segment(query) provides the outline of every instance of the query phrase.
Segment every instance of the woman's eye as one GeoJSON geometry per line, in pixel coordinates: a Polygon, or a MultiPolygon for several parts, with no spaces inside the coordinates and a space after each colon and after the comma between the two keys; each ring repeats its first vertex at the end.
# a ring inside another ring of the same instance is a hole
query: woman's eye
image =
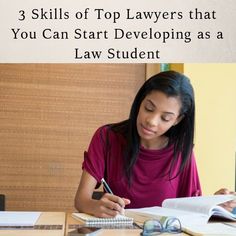
{"type": "Polygon", "coordinates": [[[145,107],[145,110],[149,112],[152,112],[153,110],[153,109],[149,107],[145,107]]]}
{"type": "Polygon", "coordinates": [[[166,122],[170,121],[170,119],[165,117],[162,117],[162,120],[166,122]]]}

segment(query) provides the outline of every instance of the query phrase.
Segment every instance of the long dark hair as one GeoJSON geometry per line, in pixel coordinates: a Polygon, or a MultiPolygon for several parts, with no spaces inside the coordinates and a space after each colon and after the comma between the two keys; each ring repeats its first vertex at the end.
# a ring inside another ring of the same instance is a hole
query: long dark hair
{"type": "Polygon", "coordinates": [[[133,166],[136,162],[140,147],[140,138],[137,131],[136,122],[140,106],[146,96],[153,91],[159,91],[171,97],[178,97],[181,102],[180,116],[184,118],[176,125],[171,127],[164,135],[169,136],[169,143],[173,144],[174,146],[173,160],[169,172],[169,176],[171,176],[171,170],[179,155],[181,155],[181,162],[180,169],[176,176],[183,170],[192,153],[194,133],[195,104],[194,97],[194,92],[189,79],[184,75],[175,71],[165,71],[157,74],[148,79],[139,90],[133,102],[130,113],[129,119],[115,124],[110,125],[110,129],[121,134],[126,138],[126,146],[124,152],[125,164],[124,169],[130,183],[131,183],[133,166]]]}

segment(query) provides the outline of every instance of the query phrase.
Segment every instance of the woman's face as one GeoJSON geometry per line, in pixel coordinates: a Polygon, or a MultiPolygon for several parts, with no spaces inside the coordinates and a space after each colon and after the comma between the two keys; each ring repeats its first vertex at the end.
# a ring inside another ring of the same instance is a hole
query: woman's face
{"type": "Polygon", "coordinates": [[[145,97],[140,106],[139,112],[137,118],[137,130],[140,137],[141,146],[142,145],[149,148],[155,148],[157,143],[160,143],[163,138],[163,134],[170,128],[175,125],[181,120],[180,116],[181,102],[179,97],[167,97],[163,92],[157,91],[153,91],[145,97]]]}

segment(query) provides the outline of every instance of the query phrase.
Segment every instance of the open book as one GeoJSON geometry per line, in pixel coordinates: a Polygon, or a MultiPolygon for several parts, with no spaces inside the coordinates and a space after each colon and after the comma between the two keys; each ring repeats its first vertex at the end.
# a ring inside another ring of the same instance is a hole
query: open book
{"type": "Polygon", "coordinates": [[[84,221],[86,225],[90,225],[109,224],[133,224],[133,218],[122,215],[117,215],[116,217],[112,218],[99,218],[88,214],[82,213],[72,213],[72,217],[76,219],[78,219],[84,221]]]}
{"type": "MultiPolygon", "coordinates": [[[[201,228],[203,225],[207,230],[212,231],[212,226],[209,224],[207,224],[211,216],[217,216],[222,218],[222,222],[227,219],[229,220],[236,221],[236,215],[217,205],[225,202],[236,199],[236,196],[232,195],[213,195],[211,196],[207,196],[191,197],[181,198],[167,199],[162,203],[162,207],[149,207],[145,208],[133,209],[126,210],[126,215],[133,217],[135,221],[142,222],[148,219],[153,218],[161,219],[169,216],[176,217],[180,220],[182,225],[184,229],[189,229],[188,233],[192,229],[201,228]]],[[[231,227],[235,234],[236,236],[236,229],[231,227]]]]}
{"type": "Polygon", "coordinates": [[[219,206],[219,204],[232,200],[236,200],[236,196],[232,195],[214,195],[210,196],[191,197],[183,198],[171,199],[167,199],[162,203],[162,207],[166,208],[183,210],[187,211],[201,214],[206,215],[206,222],[208,221],[211,216],[216,216],[231,220],[236,221],[236,214],[234,214],[224,209],[223,207],[219,206]]]}

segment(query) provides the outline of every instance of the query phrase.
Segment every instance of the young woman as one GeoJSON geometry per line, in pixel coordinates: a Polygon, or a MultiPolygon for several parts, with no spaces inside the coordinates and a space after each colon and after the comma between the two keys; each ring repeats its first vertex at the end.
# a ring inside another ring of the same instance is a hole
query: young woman
{"type": "MultiPolygon", "coordinates": [[[[83,172],[78,190],[75,199],[75,207],[80,211],[89,213],[98,217],[112,217],[119,213],[123,212],[124,207],[133,208],[156,206],[160,206],[164,199],[169,198],[196,196],[201,195],[201,190],[193,149],[195,106],[193,89],[188,78],[182,74],[174,71],[167,71],[155,75],[145,82],[138,92],[135,98],[131,108],[130,114],[128,119],[119,123],[106,125],[100,128],[95,132],[88,149],[85,153],[83,165],[83,172]],[[95,188],[100,185],[102,177],[106,180],[114,194],[105,193],[100,200],[96,200],[92,199],[92,195],[95,188]]],[[[226,209],[231,210],[236,206],[235,201],[225,205],[226,209]]],[[[226,189],[221,189],[217,193],[228,193],[226,189]]]]}

